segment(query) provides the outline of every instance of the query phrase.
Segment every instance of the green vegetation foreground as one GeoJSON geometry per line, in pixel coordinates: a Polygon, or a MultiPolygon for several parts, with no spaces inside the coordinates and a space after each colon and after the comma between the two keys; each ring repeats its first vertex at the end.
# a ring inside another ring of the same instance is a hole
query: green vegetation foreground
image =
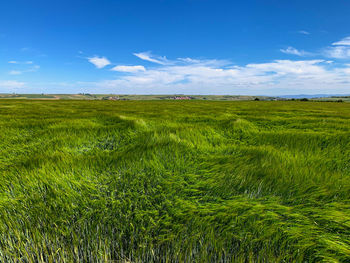
{"type": "Polygon", "coordinates": [[[141,262],[292,262],[350,262],[350,103],[292,102],[215,102],[191,101],[30,101],[0,100],[0,262],[104,262],[110,260],[141,262]]]}

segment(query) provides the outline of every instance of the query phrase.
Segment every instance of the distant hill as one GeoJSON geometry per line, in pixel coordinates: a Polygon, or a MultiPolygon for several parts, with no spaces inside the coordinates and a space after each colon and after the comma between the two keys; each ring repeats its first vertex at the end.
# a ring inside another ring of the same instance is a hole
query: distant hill
{"type": "Polygon", "coordinates": [[[29,99],[52,100],[204,100],[227,101],[256,100],[286,100],[283,98],[274,97],[268,96],[257,96],[235,95],[188,95],[180,94],[158,95],[143,95],[107,94],[97,94],[82,93],[78,94],[0,94],[0,99],[29,99]]]}
{"type": "Polygon", "coordinates": [[[311,99],[312,98],[324,98],[335,97],[350,96],[347,94],[313,94],[309,95],[305,94],[300,94],[296,95],[282,95],[277,97],[290,99],[294,98],[295,99],[307,98],[311,99]]]}
{"type": "Polygon", "coordinates": [[[332,101],[336,99],[345,98],[348,96],[350,101],[350,95],[342,94],[314,94],[310,95],[304,94],[291,95],[271,96],[267,96],[259,95],[255,96],[245,95],[189,95],[179,94],[157,95],[139,95],[135,94],[131,95],[121,94],[92,94],[88,93],[70,94],[0,94],[0,99],[4,99],[43,100],[202,100],[225,101],[238,101],[259,100],[263,101],[280,100],[300,99],[305,98],[315,100],[321,100],[323,101],[328,100],[332,101]]]}

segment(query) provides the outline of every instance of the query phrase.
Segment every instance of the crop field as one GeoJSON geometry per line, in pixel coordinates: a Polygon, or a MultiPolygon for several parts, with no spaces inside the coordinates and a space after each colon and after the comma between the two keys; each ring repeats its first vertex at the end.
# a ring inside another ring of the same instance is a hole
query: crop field
{"type": "MultiPolygon", "coordinates": [[[[257,98],[260,100],[286,100],[278,97],[260,96],[234,95],[193,95],[189,96],[181,94],[155,95],[137,95],[115,94],[91,94],[87,93],[71,94],[10,94],[0,93],[0,99],[30,100],[34,99],[35,100],[43,99],[41,100],[144,100],[165,100],[178,99],[182,97],[187,99],[204,100],[233,101],[245,100],[253,100],[257,98]]],[[[326,98],[320,98],[323,99],[328,99],[326,98]]]]}
{"type": "Polygon", "coordinates": [[[0,100],[0,262],[350,262],[350,104],[330,102],[272,101],[221,102],[209,101],[90,101],[38,100],[0,100]]]}

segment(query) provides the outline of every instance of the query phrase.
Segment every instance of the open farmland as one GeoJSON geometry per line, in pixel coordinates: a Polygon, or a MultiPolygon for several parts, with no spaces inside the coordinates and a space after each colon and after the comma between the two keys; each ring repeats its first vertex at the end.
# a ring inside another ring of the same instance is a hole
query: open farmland
{"type": "Polygon", "coordinates": [[[0,262],[107,262],[111,260],[130,262],[323,262],[350,262],[350,103],[275,101],[222,102],[200,101],[77,101],[51,100],[0,100],[0,262]]]}
{"type": "Polygon", "coordinates": [[[269,96],[258,96],[236,95],[190,95],[190,96],[182,94],[155,95],[137,95],[115,94],[91,94],[87,93],[71,94],[8,94],[0,93],[0,99],[17,99],[39,100],[37,99],[46,100],[176,100],[209,100],[232,101],[249,100],[253,100],[257,98],[260,100],[287,100],[282,98],[269,96]]]}

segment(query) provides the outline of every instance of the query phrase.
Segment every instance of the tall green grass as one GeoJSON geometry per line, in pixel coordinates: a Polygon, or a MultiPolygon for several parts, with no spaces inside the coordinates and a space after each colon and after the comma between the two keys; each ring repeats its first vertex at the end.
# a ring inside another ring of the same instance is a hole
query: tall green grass
{"type": "Polygon", "coordinates": [[[0,262],[261,262],[350,262],[350,103],[297,102],[225,102],[169,101],[138,102],[132,101],[28,101],[0,100],[0,262]]]}

